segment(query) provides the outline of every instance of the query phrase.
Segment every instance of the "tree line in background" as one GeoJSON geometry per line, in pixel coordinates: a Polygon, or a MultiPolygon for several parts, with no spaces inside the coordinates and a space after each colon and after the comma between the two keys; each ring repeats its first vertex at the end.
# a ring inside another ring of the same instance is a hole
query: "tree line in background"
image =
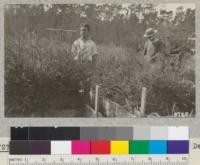
{"type": "MultiPolygon", "coordinates": [[[[78,30],[81,22],[88,22],[91,26],[93,40],[98,44],[113,44],[117,46],[126,46],[138,49],[142,48],[143,40],[143,35],[146,28],[152,27],[158,30],[161,37],[169,36],[178,43],[181,44],[185,42],[187,38],[194,34],[195,30],[195,10],[189,8],[185,11],[181,6],[177,8],[176,14],[172,11],[162,10],[158,11],[153,4],[148,4],[144,5],[138,4],[132,4],[127,6],[115,4],[104,4],[100,5],[90,4],[86,5],[74,4],[35,5],[23,5],[5,5],[5,28],[6,34],[13,35],[20,32],[35,32],[39,37],[47,36],[48,32],[44,29],[49,28],[60,28],[74,30],[78,30]]],[[[65,37],[68,42],[72,42],[77,37],[77,33],[70,37],[65,37]]]]}

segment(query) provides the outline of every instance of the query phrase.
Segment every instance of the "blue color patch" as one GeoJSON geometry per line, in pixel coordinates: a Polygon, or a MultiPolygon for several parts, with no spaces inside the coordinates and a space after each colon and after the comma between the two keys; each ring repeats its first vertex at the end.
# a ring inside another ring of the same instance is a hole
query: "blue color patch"
{"type": "Polygon", "coordinates": [[[149,143],[149,154],[167,154],[167,141],[165,140],[150,140],[149,143]]]}

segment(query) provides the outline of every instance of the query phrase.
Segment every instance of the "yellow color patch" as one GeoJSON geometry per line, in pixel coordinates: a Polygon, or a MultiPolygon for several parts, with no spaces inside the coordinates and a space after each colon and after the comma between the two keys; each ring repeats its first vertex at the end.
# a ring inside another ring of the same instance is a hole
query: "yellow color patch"
{"type": "Polygon", "coordinates": [[[111,141],[111,154],[129,154],[129,141],[111,141]]]}

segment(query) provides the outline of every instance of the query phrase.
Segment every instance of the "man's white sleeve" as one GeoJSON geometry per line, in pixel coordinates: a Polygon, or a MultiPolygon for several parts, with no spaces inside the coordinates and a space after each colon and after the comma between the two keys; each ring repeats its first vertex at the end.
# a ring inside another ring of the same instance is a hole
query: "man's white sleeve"
{"type": "Polygon", "coordinates": [[[93,56],[96,55],[98,55],[97,47],[95,43],[93,45],[93,56]]]}
{"type": "Polygon", "coordinates": [[[76,52],[76,46],[75,41],[72,45],[71,51],[74,56],[75,56],[76,52]]]}
{"type": "Polygon", "coordinates": [[[71,52],[72,52],[74,60],[78,60],[78,56],[77,47],[77,42],[75,41],[72,46],[71,52]]]}

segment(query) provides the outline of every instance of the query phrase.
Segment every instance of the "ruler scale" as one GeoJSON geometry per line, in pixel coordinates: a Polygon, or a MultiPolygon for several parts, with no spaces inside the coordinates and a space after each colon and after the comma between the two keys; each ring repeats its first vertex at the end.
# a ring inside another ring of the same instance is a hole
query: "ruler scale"
{"type": "Polygon", "coordinates": [[[18,156],[12,155],[14,156],[9,156],[8,161],[8,165],[188,165],[189,163],[189,156],[187,155],[171,155],[163,156],[157,155],[151,156],[139,155],[141,156],[120,155],[112,155],[107,156],[103,155],[80,155],[72,156],[68,155],[62,156],[64,155],[50,156],[18,156]]]}

